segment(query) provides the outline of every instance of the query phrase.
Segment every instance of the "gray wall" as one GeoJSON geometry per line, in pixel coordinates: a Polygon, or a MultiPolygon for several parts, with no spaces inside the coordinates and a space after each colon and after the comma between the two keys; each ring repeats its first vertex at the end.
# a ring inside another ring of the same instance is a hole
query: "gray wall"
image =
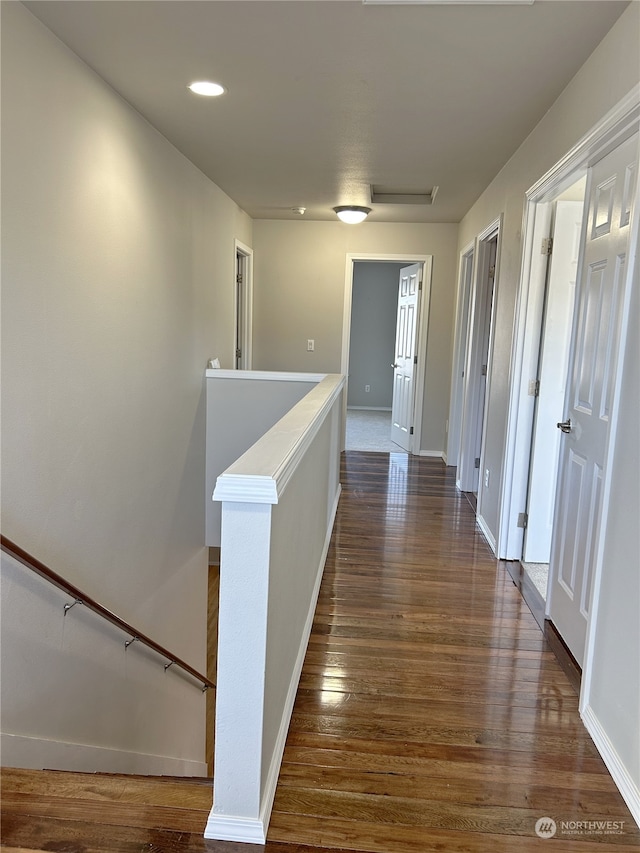
{"type": "Polygon", "coordinates": [[[589,705],[599,723],[607,734],[613,748],[625,765],[636,791],[640,790],[640,635],[638,615],[640,611],[640,572],[638,566],[640,550],[640,483],[638,475],[638,454],[640,443],[640,287],[636,260],[627,348],[622,374],[621,398],[624,403],[624,416],[619,419],[612,471],[610,508],[605,536],[602,577],[596,611],[592,617],[596,621],[595,644],[589,705]]]}
{"type": "MultiPolygon", "coordinates": [[[[2,3],[2,532],[193,666],[205,667],[207,551],[204,546],[205,434],[204,372],[208,358],[217,354],[228,367],[233,351],[234,237],[251,244],[251,220],[19,3],[2,3]]],[[[123,759],[136,750],[170,759],[204,761],[204,702],[199,690],[159,667],[151,690],[128,669],[141,655],[133,649],[107,657],[93,621],[72,646],[72,625],[84,624],[86,616],[67,616],[63,627],[59,595],[21,581],[25,571],[9,566],[10,582],[3,589],[2,649],[3,653],[2,725],[4,733],[39,738],[41,743],[78,742],[66,754],[67,766],[98,745],[123,759]],[[95,673],[110,698],[97,715],[87,699],[93,685],[82,677],[93,659],[101,662],[95,673]],[[46,618],[33,604],[48,595],[52,624],[37,637],[25,638],[27,620],[46,618]],[[166,687],[178,684],[180,702],[169,715],[161,709],[166,687]],[[158,711],[146,712],[150,695],[158,711]],[[110,707],[129,710],[110,717],[110,707]]]]}
{"type": "Polygon", "coordinates": [[[391,366],[394,354],[398,292],[399,270],[407,264],[395,263],[356,262],[354,266],[352,298],[349,362],[348,406],[369,408],[391,408],[393,392],[393,370],[391,366]],[[370,392],[365,391],[365,385],[370,385],[370,392]]]}
{"type": "MultiPolygon", "coordinates": [[[[496,310],[494,357],[487,408],[485,465],[492,471],[490,488],[483,493],[481,507],[483,517],[494,536],[498,535],[499,492],[504,458],[512,340],[517,289],[520,276],[522,215],[525,191],[541,178],[605,115],[638,83],[638,57],[640,53],[640,4],[632,3],[526,140],[460,223],[459,251],[500,214],[504,215],[496,310]]],[[[637,346],[638,310],[636,301],[625,365],[626,392],[623,396],[622,429],[614,470],[605,545],[600,604],[595,614],[597,647],[593,663],[590,702],[599,724],[617,752],[619,761],[638,791],[640,784],[638,753],[638,697],[640,693],[640,669],[637,664],[640,645],[640,624],[638,620],[638,553],[637,520],[640,516],[640,498],[637,479],[638,441],[637,433],[638,407],[637,346]]]]}
{"type": "Polygon", "coordinates": [[[448,415],[456,270],[456,249],[458,226],[454,224],[403,224],[367,222],[354,226],[333,222],[258,220],[253,223],[254,273],[254,369],[293,370],[340,373],[347,259],[347,254],[394,255],[411,259],[418,255],[433,255],[433,262],[422,429],[422,451],[441,454],[445,446],[445,426],[448,415]],[[315,339],[315,352],[306,352],[307,338],[315,339]]]}
{"type": "Polygon", "coordinates": [[[501,475],[505,446],[511,356],[517,289],[520,276],[522,223],[525,192],[553,167],[638,81],[638,66],[640,23],[640,4],[632,3],[544,117],[459,224],[458,252],[499,216],[503,214],[502,244],[496,290],[493,365],[487,402],[485,465],[491,472],[489,488],[482,491],[481,515],[493,535],[497,539],[501,475]]]}

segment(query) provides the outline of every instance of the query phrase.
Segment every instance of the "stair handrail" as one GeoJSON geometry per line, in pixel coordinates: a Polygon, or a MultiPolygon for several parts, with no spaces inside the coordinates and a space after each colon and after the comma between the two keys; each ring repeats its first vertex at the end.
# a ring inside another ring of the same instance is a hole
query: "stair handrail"
{"type": "Polygon", "coordinates": [[[83,605],[120,629],[131,638],[125,642],[125,648],[138,641],[169,661],[164,666],[165,671],[174,665],[179,667],[188,673],[201,683],[203,692],[209,689],[215,689],[215,683],[192,667],[187,663],[147,636],[82,591],[77,587],[10,540],[5,536],[0,534],[0,545],[1,549],[32,571],[45,579],[53,585],[73,597],[73,603],[64,605],[64,615],[77,604],[83,605]]]}

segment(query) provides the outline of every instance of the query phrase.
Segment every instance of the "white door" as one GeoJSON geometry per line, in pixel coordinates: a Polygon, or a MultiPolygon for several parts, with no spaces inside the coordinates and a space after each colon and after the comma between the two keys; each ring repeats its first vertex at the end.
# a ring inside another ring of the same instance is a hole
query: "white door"
{"type": "Polygon", "coordinates": [[[484,303],[480,308],[481,314],[480,339],[480,360],[478,365],[479,371],[477,378],[477,405],[475,415],[474,473],[471,492],[478,494],[480,481],[480,464],[482,455],[484,422],[487,386],[488,367],[491,337],[491,327],[493,312],[493,300],[495,280],[497,249],[497,236],[488,245],[488,263],[487,280],[484,290],[484,303]]]}
{"type": "Polygon", "coordinates": [[[417,359],[416,336],[422,269],[422,264],[415,264],[400,269],[394,362],[391,440],[408,452],[411,448],[411,436],[413,432],[413,424],[415,363],[417,359]]]}
{"type": "Polygon", "coordinates": [[[552,548],[550,617],[578,663],[582,664],[598,533],[605,459],[609,432],[612,395],[616,376],[621,307],[624,299],[626,262],[638,161],[638,133],[592,166],[588,187],[588,209],[584,254],[576,297],[578,301],[573,333],[571,365],[561,445],[560,482],[552,548]]]}
{"type": "Polygon", "coordinates": [[[546,289],[545,310],[538,375],[539,391],[536,408],[527,509],[528,516],[523,555],[524,561],[532,563],[548,563],[550,557],[561,434],[556,425],[563,417],[575,296],[575,290],[584,205],[582,201],[557,201],[553,234],[553,246],[546,289]]]}

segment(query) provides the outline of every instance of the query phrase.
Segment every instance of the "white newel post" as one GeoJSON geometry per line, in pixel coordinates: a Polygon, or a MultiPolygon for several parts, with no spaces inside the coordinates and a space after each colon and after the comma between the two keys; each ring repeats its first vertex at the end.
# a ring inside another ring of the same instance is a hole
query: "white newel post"
{"type": "Polygon", "coordinates": [[[261,816],[263,713],[266,652],[270,541],[272,508],[270,503],[241,503],[224,501],[222,509],[222,533],[224,544],[220,578],[219,633],[215,745],[214,806],[208,822],[207,835],[219,839],[264,842],[264,826],[261,816]]]}

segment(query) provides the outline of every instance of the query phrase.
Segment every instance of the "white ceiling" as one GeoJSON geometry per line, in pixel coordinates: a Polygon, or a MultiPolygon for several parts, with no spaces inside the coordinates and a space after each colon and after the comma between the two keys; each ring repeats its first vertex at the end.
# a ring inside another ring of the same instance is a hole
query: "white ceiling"
{"type": "Polygon", "coordinates": [[[557,0],[522,6],[363,5],[359,0],[225,0],[108,0],[39,0],[24,4],[106,80],[156,128],[254,218],[297,218],[290,208],[306,206],[305,219],[333,219],[332,206],[344,204],[370,205],[369,184],[423,192],[439,186],[434,205],[375,205],[370,221],[457,222],[537,123],[622,12],[629,2],[557,0]],[[222,82],[228,92],[220,98],[198,98],[186,88],[195,78],[222,82]]]}

